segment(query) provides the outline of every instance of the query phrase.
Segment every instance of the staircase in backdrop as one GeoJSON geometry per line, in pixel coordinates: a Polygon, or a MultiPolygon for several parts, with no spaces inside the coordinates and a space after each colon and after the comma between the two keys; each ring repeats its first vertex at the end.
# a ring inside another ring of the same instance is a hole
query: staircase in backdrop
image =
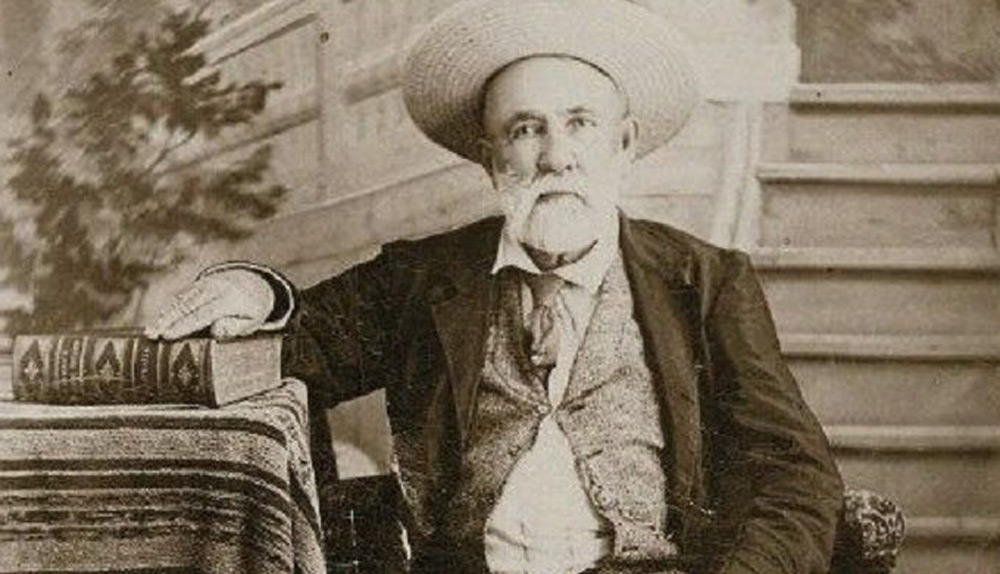
{"type": "Polygon", "coordinates": [[[1000,254],[997,243],[1000,230],[1000,89],[995,85],[801,85],[793,90],[790,102],[765,109],[762,160],[756,173],[760,184],[759,234],[755,256],[790,364],[833,442],[847,484],[876,490],[897,500],[907,515],[907,536],[898,571],[904,574],[942,573],[992,574],[1000,571],[1000,254]]]}

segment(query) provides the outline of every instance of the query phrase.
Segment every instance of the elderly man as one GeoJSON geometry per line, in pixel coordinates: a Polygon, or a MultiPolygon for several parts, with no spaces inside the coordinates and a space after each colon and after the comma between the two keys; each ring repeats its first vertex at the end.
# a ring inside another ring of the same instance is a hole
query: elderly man
{"type": "Polygon", "coordinates": [[[268,328],[285,329],[284,373],[308,382],[314,406],[324,407],[385,387],[409,517],[416,572],[646,572],[807,573],[827,571],[842,487],[825,438],[783,362],[763,294],[744,253],[713,247],[665,225],[625,218],[617,208],[624,183],[635,160],[673,137],[697,101],[695,83],[679,38],[666,21],[624,0],[480,0],[458,3],[432,22],[409,56],[404,77],[407,107],[417,126],[438,144],[483,165],[500,197],[504,216],[422,240],[388,244],[377,258],[299,293],[270,270],[232,263],[211,269],[176,299],[150,328],[151,335],[174,337],[209,326],[217,336],[237,336],[268,328]]]}

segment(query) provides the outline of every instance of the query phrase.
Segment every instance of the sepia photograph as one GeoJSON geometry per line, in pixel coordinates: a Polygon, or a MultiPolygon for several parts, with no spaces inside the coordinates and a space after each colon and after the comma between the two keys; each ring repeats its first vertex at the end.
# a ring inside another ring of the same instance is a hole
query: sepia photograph
{"type": "Polygon", "coordinates": [[[515,574],[1000,574],[1000,0],[0,0],[0,573],[515,574]]]}

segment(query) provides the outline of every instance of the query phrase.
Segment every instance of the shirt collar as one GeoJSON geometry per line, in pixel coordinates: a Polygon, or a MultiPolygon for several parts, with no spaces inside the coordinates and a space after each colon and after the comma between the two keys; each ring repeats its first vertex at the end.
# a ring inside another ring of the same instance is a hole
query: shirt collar
{"type": "MultiPolygon", "coordinates": [[[[592,294],[596,294],[607,272],[618,253],[619,219],[616,217],[608,233],[598,239],[597,244],[585,255],[575,262],[553,269],[551,272],[568,282],[581,286],[592,294]]],[[[505,222],[500,238],[497,256],[491,273],[495,274],[505,267],[514,267],[533,274],[542,273],[521,244],[513,238],[505,222]]]]}

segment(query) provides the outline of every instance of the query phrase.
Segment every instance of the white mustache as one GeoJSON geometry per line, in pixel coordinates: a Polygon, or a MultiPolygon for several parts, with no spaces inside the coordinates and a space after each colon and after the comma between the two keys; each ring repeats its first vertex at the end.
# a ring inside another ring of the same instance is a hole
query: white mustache
{"type": "Polygon", "coordinates": [[[580,179],[574,177],[568,178],[564,176],[546,176],[530,181],[526,181],[527,178],[512,178],[503,187],[505,191],[509,191],[516,187],[530,192],[531,196],[537,199],[548,195],[563,194],[572,194],[583,200],[587,197],[587,187],[580,179]]]}

